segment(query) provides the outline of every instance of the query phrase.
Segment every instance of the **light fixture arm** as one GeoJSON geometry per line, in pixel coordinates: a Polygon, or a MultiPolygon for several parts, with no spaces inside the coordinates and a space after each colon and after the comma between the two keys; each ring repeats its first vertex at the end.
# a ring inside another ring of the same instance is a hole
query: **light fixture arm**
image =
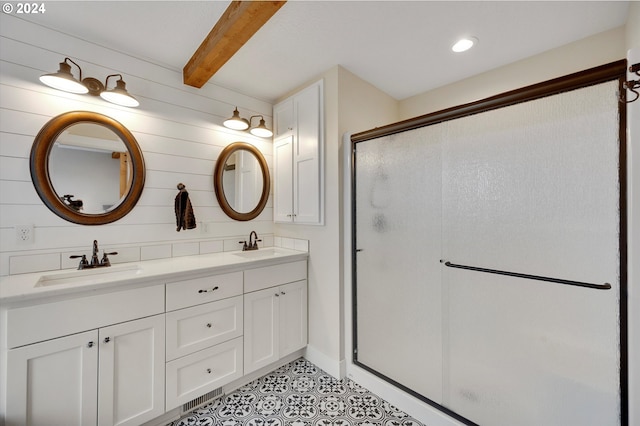
{"type": "Polygon", "coordinates": [[[79,72],[79,81],[82,82],[82,70],[80,66],[75,62],[69,58],[67,57],[66,56],[63,63],[60,63],[61,69],[63,64],[68,68],[69,73],[71,68],[67,62],[71,62],[73,64],[78,68],[79,72]]]}
{"type": "Polygon", "coordinates": [[[263,115],[254,115],[250,117],[249,122],[249,126],[251,129],[251,125],[253,118],[261,117],[260,118],[263,122],[264,120],[264,119],[263,115]]]}
{"type": "Polygon", "coordinates": [[[106,90],[107,88],[108,90],[108,82],[109,78],[118,76],[119,78],[116,83],[117,86],[119,81],[120,82],[123,81],[122,75],[120,74],[111,74],[106,77],[104,86],[106,90]]]}

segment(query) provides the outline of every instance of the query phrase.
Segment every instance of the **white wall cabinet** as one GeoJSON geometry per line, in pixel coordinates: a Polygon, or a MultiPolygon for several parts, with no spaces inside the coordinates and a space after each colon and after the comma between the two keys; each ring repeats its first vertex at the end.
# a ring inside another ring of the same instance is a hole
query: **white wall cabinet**
{"type": "Polygon", "coordinates": [[[244,337],[245,343],[245,352],[244,356],[245,374],[254,371],[271,363],[305,346],[307,342],[307,280],[302,280],[296,282],[249,293],[245,295],[245,322],[247,326],[244,337]]]}
{"type": "Polygon", "coordinates": [[[280,103],[274,106],[274,222],[323,225],[324,221],[324,125],[323,102],[323,81],[320,80],[280,103]]]}
{"type": "Polygon", "coordinates": [[[9,351],[7,425],[114,425],[136,425],[152,419],[164,413],[164,315],[151,317],[21,347],[9,351]]]}

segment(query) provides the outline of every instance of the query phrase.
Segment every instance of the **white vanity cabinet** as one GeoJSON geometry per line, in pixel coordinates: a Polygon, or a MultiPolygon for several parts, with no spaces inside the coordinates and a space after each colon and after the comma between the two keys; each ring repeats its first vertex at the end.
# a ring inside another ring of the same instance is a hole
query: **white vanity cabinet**
{"type": "Polygon", "coordinates": [[[245,323],[244,346],[244,366],[246,374],[268,365],[289,354],[307,345],[308,306],[307,299],[306,261],[253,269],[245,271],[245,292],[244,301],[245,323]]]}
{"type": "Polygon", "coordinates": [[[177,407],[229,383],[243,375],[242,355],[243,351],[243,272],[239,271],[226,274],[213,275],[169,283],[166,286],[167,304],[166,324],[167,328],[166,403],[167,410],[177,407]]]}
{"type": "Polygon", "coordinates": [[[97,282],[100,271],[78,275],[69,286],[61,284],[56,289],[34,286],[42,277],[18,277],[4,282],[6,288],[23,281],[30,285],[25,292],[0,295],[0,426],[131,426],[172,418],[219,394],[220,388],[236,385],[245,374],[270,365],[307,345],[307,254],[281,248],[273,257],[256,252],[256,261],[227,253],[196,260],[198,265],[211,262],[214,266],[179,270],[180,263],[166,265],[156,262],[140,265],[140,280],[97,282]]]}
{"type": "Polygon", "coordinates": [[[163,314],[98,329],[99,355],[98,403],[98,426],[122,425],[134,426],[163,414],[165,410],[164,401],[165,334],[164,314],[163,314]]]}
{"type": "Polygon", "coordinates": [[[58,301],[10,309],[7,313],[9,350],[7,354],[7,388],[6,425],[136,425],[152,419],[164,413],[164,395],[165,333],[164,314],[131,320],[143,315],[164,313],[164,301],[162,287],[145,288],[58,301]]]}
{"type": "Polygon", "coordinates": [[[80,426],[97,424],[98,352],[97,346],[98,332],[94,330],[88,332],[76,334],[26,346],[8,351],[7,359],[8,364],[7,381],[7,396],[6,425],[59,425],[80,426]]]}
{"type": "Polygon", "coordinates": [[[274,106],[274,222],[322,225],[324,221],[324,167],[323,163],[324,145],[323,81],[320,80],[274,106]]]}

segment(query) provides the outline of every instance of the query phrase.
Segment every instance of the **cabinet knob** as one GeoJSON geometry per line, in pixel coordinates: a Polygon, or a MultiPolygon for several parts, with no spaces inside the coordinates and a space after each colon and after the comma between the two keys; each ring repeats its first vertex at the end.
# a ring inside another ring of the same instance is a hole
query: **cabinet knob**
{"type": "Polygon", "coordinates": [[[105,337],[103,341],[105,342],[103,343],[109,343],[110,341],[110,337],[105,337]]]}
{"type": "Polygon", "coordinates": [[[275,297],[279,297],[281,295],[277,293],[276,292],[275,297]]]}
{"type": "Polygon", "coordinates": [[[89,348],[92,348],[94,346],[94,342],[93,341],[89,341],[87,344],[88,349],[89,348]]]}
{"type": "Polygon", "coordinates": [[[209,368],[205,371],[209,374],[211,374],[212,370],[209,368]]]}
{"type": "Polygon", "coordinates": [[[207,323],[206,326],[207,328],[211,328],[212,326],[212,324],[211,323],[207,323]]]}

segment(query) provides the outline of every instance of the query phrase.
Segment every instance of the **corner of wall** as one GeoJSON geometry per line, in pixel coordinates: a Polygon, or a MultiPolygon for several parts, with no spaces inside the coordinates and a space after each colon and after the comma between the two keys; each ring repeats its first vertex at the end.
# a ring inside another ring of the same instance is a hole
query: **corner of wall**
{"type": "Polygon", "coordinates": [[[626,46],[627,50],[631,50],[633,48],[640,48],[640,2],[636,1],[631,1],[629,7],[628,16],[627,21],[625,26],[626,38],[626,46]]]}

